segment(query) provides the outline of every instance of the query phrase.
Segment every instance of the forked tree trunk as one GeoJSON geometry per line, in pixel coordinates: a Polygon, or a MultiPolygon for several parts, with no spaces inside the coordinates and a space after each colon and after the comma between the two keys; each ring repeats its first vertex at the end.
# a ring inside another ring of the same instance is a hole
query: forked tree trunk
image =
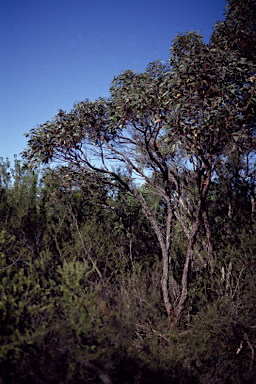
{"type": "Polygon", "coordinates": [[[187,292],[188,280],[189,266],[193,256],[193,252],[197,234],[200,227],[202,214],[205,209],[206,205],[206,198],[210,183],[211,177],[211,173],[209,170],[200,183],[200,198],[197,215],[196,219],[192,227],[188,243],[186,256],[184,265],[183,270],[181,285],[181,294],[180,299],[178,305],[175,309],[175,322],[178,323],[180,319],[184,306],[185,302],[187,298],[187,292]]]}
{"type": "Polygon", "coordinates": [[[196,220],[192,228],[187,248],[187,251],[184,265],[183,270],[181,285],[181,294],[180,299],[178,305],[175,309],[175,322],[179,322],[182,312],[183,311],[185,302],[187,298],[187,287],[189,268],[190,263],[193,256],[193,250],[196,238],[197,233],[199,229],[200,225],[201,208],[199,206],[199,208],[196,220]]]}

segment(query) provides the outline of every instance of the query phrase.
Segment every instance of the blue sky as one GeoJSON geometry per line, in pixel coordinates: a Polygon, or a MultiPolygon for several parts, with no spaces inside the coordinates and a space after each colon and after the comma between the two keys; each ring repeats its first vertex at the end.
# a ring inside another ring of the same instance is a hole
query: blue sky
{"type": "Polygon", "coordinates": [[[19,154],[26,146],[27,141],[24,134],[37,125],[53,118],[60,109],[68,111],[72,108],[74,103],[88,98],[94,100],[108,94],[109,86],[114,77],[128,68],[139,72],[144,71],[148,63],[158,59],[166,61],[169,57],[169,50],[172,41],[178,33],[193,30],[200,31],[208,43],[215,21],[224,19],[225,0],[131,0],[127,1],[115,0],[0,0],[0,153],[0,157],[13,159],[15,154],[19,154]]]}

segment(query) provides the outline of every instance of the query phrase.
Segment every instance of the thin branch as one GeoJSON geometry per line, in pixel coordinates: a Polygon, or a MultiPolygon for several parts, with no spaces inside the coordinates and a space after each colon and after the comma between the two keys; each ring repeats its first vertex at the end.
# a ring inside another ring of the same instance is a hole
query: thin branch
{"type": "Polygon", "coordinates": [[[91,262],[97,273],[100,278],[101,279],[102,279],[102,275],[97,266],[96,265],[95,261],[92,259],[85,245],[83,240],[82,235],[79,228],[76,216],[75,215],[70,208],[70,212],[74,221],[76,228],[78,233],[84,250],[88,258],[91,262]]]}
{"type": "Polygon", "coordinates": [[[249,371],[251,371],[254,358],[254,349],[250,341],[249,340],[247,333],[244,332],[244,337],[247,342],[248,345],[251,350],[251,360],[250,367],[249,371]]]}
{"type": "Polygon", "coordinates": [[[16,260],[12,263],[7,266],[0,269],[0,271],[1,271],[5,270],[14,265],[19,261],[22,255],[20,255],[17,260],[16,260]]]}

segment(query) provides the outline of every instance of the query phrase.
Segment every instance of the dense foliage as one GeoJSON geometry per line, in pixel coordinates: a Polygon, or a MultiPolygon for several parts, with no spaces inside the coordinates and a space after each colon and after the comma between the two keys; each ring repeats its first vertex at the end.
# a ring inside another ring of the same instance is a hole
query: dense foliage
{"type": "Polygon", "coordinates": [[[0,165],[0,383],[53,383],[213,383],[252,383],[256,376],[255,352],[256,342],[256,265],[255,208],[256,164],[255,151],[256,61],[255,0],[229,0],[224,21],[216,24],[209,44],[203,43],[202,36],[194,32],[179,34],[172,43],[170,60],[166,63],[156,62],[149,64],[144,74],[126,71],[113,80],[110,98],[78,103],[69,113],[60,110],[54,119],[29,131],[28,149],[24,153],[24,163],[15,160],[14,170],[2,158],[0,165]],[[38,168],[39,163],[48,163],[54,159],[55,168],[38,168]]]}

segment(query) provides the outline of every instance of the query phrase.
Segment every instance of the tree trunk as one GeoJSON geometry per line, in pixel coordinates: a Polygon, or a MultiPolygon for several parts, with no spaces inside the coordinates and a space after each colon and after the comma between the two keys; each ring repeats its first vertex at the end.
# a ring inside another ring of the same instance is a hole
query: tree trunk
{"type": "Polygon", "coordinates": [[[199,207],[197,218],[193,226],[190,236],[187,248],[187,250],[184,267],[183,268],[183,272],[181,284],[181,294],[179,302],[177,307],[175,311],[175,322],[179,322],[184,306],[187,296],[187,282],[188,278],[189,266],[191,260],[193,256],[193,250],[196,238],[197,233],[199,229],[200,225],[201,207],[199,207]]]}
{"type": "Polygon", "coordinates": [[[166,228],[166,240],[161,232],[161,228],[154,214],[148,206],[146,202],[142,196],[134,189],[130,188],[130,191],[139,202],[142,206],[144,212],[150,221],[153,227],[159,243],[161,249],[163,260],[163,272],[162,276],[161,283],[163,298],[168,317],[173,308],[170,302],[168,289],[169,271],[169,249],[171,241],[171,232],[173,216],[173,212],[169,210],[169,209],[173,210],[170,204],[168,204],[168,221],[166,228]]]}
{"type": "Polygon", "coordinates": [[[227,237],[227,242],[229,243],[231,239],[231,229],[232,213],[233,209],[232,208],[232,204],[231,199],[228,204],[228,215],[227,230],[227,234],[226,239],[227,237]]]}
{"type": "Polygon", "coordinates": [[[199,180],[200,198],[197,215],[190,234],[185,261],[184,267],[183,268],[183,272],[181,284],[181,294],[179,302],[177,307],[175,311],[176,322],[179,322],[184,306],[187,296],[188,275],[190,262],[193,256],[193,252],[194,246],[196,239],[197,233],[200,227],[202,213],[206,206],[206,198],[210,183],[211,179],[211,172],[212,171],[208,170],[205,175],[203,173],[203,180],[201,180],[201,175],[199,175],[199,180]]]}
{"type": "Polygon", "coordinates": [[[250,190],[251,200],[251,219],[254,224],[255,221],[255,197],[253,191],[254,190],[250,190]]]}
{"type": "Polygon", "coordinates": [[[172,308],[172,306],[170,302],[168,288],[169,273],[169,269],[168,250],[166,249],[160,249],[162,250],[163,262],[163,272],[161,282],[162,292],[165,306],[167,313],[168,317],[170,314],[170,312],[172,308]]]}
{"type": "Polygon", "coordinates": [[[202,214],[204,222],[204,225],[206,230],[208,246],[208,254],[210,261],[211,272],[212,274],[214,273],[215,263],[213,249],[212,238],[211,234],[211,230],[209,222],[206,208],[202,210],[202,214]]]}

